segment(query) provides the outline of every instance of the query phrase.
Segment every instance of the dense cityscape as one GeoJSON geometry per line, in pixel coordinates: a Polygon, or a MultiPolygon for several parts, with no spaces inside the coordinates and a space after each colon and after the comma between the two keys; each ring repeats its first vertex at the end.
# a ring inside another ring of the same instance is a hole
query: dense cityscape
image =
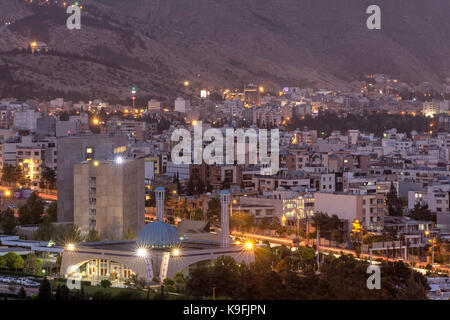
{"type": "MultiPolygon", "coordinates": [[[[383,73],[361,75],[345,88],[334,86],[268,84],[256,76],[249,81],[231,86],[203,85],[200,73],[177,78],[173,95],[152,95],[137,82],[130,81],[124,98],[82,93],[47,91],[39,96],[15,85],[0,87],[0,296],[4,300],[409,300],[449,300],[450,290],[450,76],[437,84],[425,81],[411,82],[383,73]]],[[[28,37],[26,46],[0,55],[27,56],[31,59],[60,55],[40,37],[28,37]]],[[[3,80],[10,81],[8,64],[0,65],[3,80]]],[[[55,1],[56,9],[68,3],[55,1]]],[[[7,20],[5,28],[16,22],[7,20]]]]}

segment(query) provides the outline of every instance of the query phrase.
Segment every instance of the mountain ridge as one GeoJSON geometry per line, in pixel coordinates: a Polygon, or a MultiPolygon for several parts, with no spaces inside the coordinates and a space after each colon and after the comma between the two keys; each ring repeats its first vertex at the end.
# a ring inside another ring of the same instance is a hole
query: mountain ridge
{"type": "MultiPolygon", "coordinates": [[[[21,0],[0,0],[0,5],[3,9],[0,13],[0,64],[9,67],[13,82],[29,81],[31,87],[54,90],[59,94],[74,89],[87,96],[101,93],[106,98],[126,99],[131,84],[138,86],[140,95],[170,100],[179,95],[195,95],[198,88],[229,87],[241,87],[247,82],[259,82],[270,90],[285,86],[307,85],[322,88],[350,89],[350,82],[365,74],[384,73],[408,82],[430,82],[437,85],[450,75],[450,43],[447,36],[450,32],[450,20],[444,14],[450,12],[450,1],[431,0],[426,3],[408,0],[378,1],[381,11],[381,30],[367,30],[366,25],[366,9],[372,1],[341,0],[329,1],[297,0],[130,0],[85,0],[79,2],[83,5],[82,30],[69,30],[64,26],[68,15],[56,0],[41,6],[35,1],[31,4],[21,0]],[[17,54],[14,50],[26,48],[31,40],[46,41],[52,53],[45,55],[17,54]],[[73,56],[93,58],[84,63],[73,56]],[[192,85],[187,88],[181,84],[187,79],[192,85]],[[68,68],[56,67],[62,63],[67,64],[68,68]]],[[[0,77],[1,96],[14,92],[4,78],[0,77]]]]}

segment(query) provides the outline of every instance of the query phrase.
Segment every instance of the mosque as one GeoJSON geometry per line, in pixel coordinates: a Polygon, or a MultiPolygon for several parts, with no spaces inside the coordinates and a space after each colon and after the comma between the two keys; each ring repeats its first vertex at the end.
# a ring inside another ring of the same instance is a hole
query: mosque
{"type": "Polygon", "coordinates": [[[181,221],[176,227],[164,222],[164,201],[165,191],[162,187],[155,188],[156,201],[156,213],[157,221],[148,223],[140,232],[137,240],[127,240],[73,244],[66,245],[62,254],[62,259],[60,271],[61,276],[71,279],[80,279],[84,281],[90,281],[93,286],[105,279],[110,280],[114,286],[121,286],[129,279],[135,275],[148,283],[162,281],[166,278],[171,278],[180,271],[187,275],[190,269],[203,265],[208,265],[221,256],[230,256],[240,263],[249,263],[254,261],[253,249],[251,245],[246,245],[231,243],[229,232],[230,200],[230,193],[226,190],[221,191],[220,195],[221,207],[221,232],[217,234],[211,233],[207,222],[195,221],[181,221]]]}

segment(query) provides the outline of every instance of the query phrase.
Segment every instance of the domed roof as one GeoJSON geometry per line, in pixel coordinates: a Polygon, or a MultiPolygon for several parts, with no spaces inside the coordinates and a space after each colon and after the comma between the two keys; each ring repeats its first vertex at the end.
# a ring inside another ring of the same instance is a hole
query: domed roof
{"type": "Polygon", "coordinates": [[[156,221],[147,224],[140,232],[138,238],[137,243],[139,246],[156,247],[168,247],[180,244],[180,237],[178,232],[176,228],[167,223],[160,221],[156,221]]]}

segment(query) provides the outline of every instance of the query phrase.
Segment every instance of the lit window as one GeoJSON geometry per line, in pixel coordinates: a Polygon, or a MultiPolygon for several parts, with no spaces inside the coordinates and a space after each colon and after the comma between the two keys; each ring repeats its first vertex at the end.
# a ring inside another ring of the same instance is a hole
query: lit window
{"type": "Polygon", "coordinates": [[[86,151],[86,153],[91,154],[93,152],[92,148],[87,148],[86,151]]]}

